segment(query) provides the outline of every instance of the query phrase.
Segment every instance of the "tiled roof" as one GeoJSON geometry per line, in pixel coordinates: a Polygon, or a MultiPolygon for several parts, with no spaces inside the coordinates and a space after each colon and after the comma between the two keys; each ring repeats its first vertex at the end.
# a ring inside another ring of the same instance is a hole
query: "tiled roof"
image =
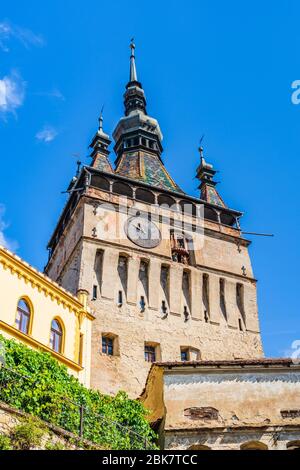
{"type": "Polygon", "coordinates": [[[111,165],[107,157],[103,155],[98,155],[93,162],[92,166],[97,169],[108,173],[113,173],[113,170],[111,165]]]}
{"type": "Polygon", "coordinates": [[[224,360],[185,361],[181,362],[177,361],[173,362],[157,362],[153,364],[153,365],[165,368],[173,368],[182,367],[186,368],[190,367],[218,367],[237,366],[241,367],[246,366],[285,366],[287,367],[295,365],[300,367],[300,363],[298,363],[294,360],[290,358],[259,358],[257,359],[246,359],[224,360]]]}
{"type": "Polygon", "coordinates": [[[225,204],[215,187],[207,184],[204,184],[201,190],[200,198],[203,200],[215,205],[223,207],[227,207],[226,206],[225,204]]]}
{"type": "Polygon", "coordinates": [[[137,151],[135,152],[129,152],[123,155],[120,160],[116,170],[116,173],[127,178],[134,179],[156,187],[170,191],[183,192],[177,184],[172,179],[158,156],[137,151]]]}

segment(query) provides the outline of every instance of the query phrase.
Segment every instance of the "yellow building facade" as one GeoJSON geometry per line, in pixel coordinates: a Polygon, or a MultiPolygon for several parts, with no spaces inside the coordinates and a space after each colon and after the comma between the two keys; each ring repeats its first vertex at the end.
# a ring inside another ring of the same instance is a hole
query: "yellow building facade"
{"type": "Polygon", "coordinates": [[[90,387],[91,330],[92,322],[94,318],[87,306],[87,292],[83,290],[79,291],[76,297],[61,287],[46,276],[35,269],[5,248],[0,247],[0,334],[7,338],[13,338],[32,348],[48,352],[61,363],[67,366],[69,373],[77,377],[85,386],[90,387]]]}

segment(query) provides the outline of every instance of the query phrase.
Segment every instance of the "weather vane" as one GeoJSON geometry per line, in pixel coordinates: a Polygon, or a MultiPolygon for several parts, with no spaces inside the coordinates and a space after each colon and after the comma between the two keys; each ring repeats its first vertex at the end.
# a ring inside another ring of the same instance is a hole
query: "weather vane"
{"type": "Polygon", "coordinates": [[[78,159],[80,158],[80,154],[79,153],[76,153],[72,154],[72,156],[77,158],[76,166],[77,164],[76,178],[79,175],[80,171],[81,164],[82,162],[78,159]]]}
{"type": "Polygon", "coordinates": [[[199,143],[199,147],[200,157],[202,160],[203,156],[203,150],[202,143],[204,139],[204,136],[206,135],[203,134],[200,139],[199,143]]]}
{"type": "Polygon", "coordinates": [[[134,43],[134,37],[132,37],[130,42],[130,46],[132,55],[134,55],[135,44],[134,43]]]}
{"type": "Polygon", "coordinates": [[[99,123],[99,130],[103,131],[102,130],[103,126],[103,116],[104,104],[103,104],[100,112],[99,121],[98,119],[99,123]]]}

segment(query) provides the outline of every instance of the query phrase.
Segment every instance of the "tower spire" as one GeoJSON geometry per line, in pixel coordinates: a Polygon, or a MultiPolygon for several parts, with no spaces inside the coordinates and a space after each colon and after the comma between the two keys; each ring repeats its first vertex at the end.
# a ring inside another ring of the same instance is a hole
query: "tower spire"
{"type": "Polygon", "coordinates": [[[108,148],[111,142],[109,135],[103,131],[103,105],[98,120],[99,126],[97,131],[90,145],[91,148],[93,149],[91,153],[91,158],[93,159],[92,166],[100,170],[112,173],[113,171],[110,163],[108,157],[110,152],[108,148]]]}
{"type": "Polygon", "coordinates": [[[130,62],[130,73],[129,82],[137,82],[137,74],[135,60],[135,49],[134,38],[131,39],[130,47],[131,51],[130,62]]]}
{"type": "Polygon", "coordinates": [[[147,114],[146,109],[146,103],[145,94],[141,83],[138,81],[137,76],[135,57],[135,49],[136,47],[132,37],[130,44],[131,55],[130,56],[130,68],[129,81],[126,87],[126,91],[124,95],[125,115],[128,116],[129,114],[137,111],[147,114]]]}
{"type": "Polygon", "coordinates": [[[199,188],[200,190],[200,199],[201,199],[215,205],[225,207],[225,204],[215,187],[218,183],[213,179],[217,171],[213,167],[213,165],[205,161],[204,154],[204,150],[202,144],[203,136],[200,141],[199,151],[200,157],[200,164],[197,170],[196,177],[200,182],[199,188]]]}
{"type": "Polygon", "coordinates": [[[117,157],[115,163],[116,163],[115,174],[135,180],[136,180],[171,191],[183,192],[172,179],[165,168],[161,159],[161,155],[163,150],[162,143],[163,137],[157,120],[147,114],[145,94],[141,83],[137,77],[135,58],[136,47],[133,39],[131,39],[130,46],[130,68],[129,81],[126,86],[126,90],[124,94],[125,115],[119,121],[113,133],[113,137],[115,141],[114,149],[117,157]]]}
{"type": "Polygon", "coordinates": [[[103,114],[104,104],[101,109],[99,118],[98,120],[99,124],[99,128],[98,130],[99,134],[103,134],[103,114]]]}

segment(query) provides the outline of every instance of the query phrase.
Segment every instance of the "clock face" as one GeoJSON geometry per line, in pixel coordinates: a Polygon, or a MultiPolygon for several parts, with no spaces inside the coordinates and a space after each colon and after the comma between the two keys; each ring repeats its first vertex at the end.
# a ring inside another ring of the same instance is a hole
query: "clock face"
{"type": "Polygon", "coordinates": [[[146,248],[153,248],[159,245],[161,239],[161,235],[158,227],[154,223],[143,217],[138,216],[128,219],[126,226],[126,233],[128,237],[132,242],[141,247],[146,248]]]}

